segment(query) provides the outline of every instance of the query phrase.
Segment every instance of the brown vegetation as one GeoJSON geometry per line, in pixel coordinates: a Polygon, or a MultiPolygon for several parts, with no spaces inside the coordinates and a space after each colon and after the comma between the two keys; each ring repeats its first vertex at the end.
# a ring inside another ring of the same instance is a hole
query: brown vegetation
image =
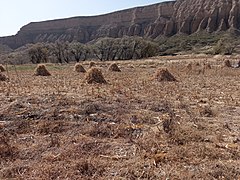
{"type": "Polygon", "coordinates": [[[205,70],[207,70],[211,69],[211,65],[207,63],[205,65],[205,62],[202,66],[199,62],[191,62],[188,64],[187,65],[185,69],[185,72],[188,74],[196,74],[194,75],[204,74],[205,70]]]}
{"type": "MultiPolygon", "coordinates": [[[[206,59],[179,57],[162,57],[158,59],[148,59],[144,61],[118,61],[122,71],[120,77],[118,73],[109,73],[106,68],[101,70],[110,83],[108,85],[88,84],[80,80],[87,74],[80,73],[77,75],[72,69],[72,65],[63,65],[47,64],[54,74],[47,78],[37,78],[31,75],[35,65],[16,66],[16,70],[10,66],[8,74],[12,81],[0,82],[0,179],[155,179],[240,179],[240,148],[239,131],[240,127],[239,118],[240,113],[239,80],[240,72],[238,68],[219,68],[222,62],[209,58],[209,62],[213,66],[206,73],[197,75],[193,72],[186,74],[186,63],[199,61],[202,65],[206,59]],[[155,80],[149,80],[159,67],[166,67],[180,81],[176,83],[160,83],[155,80]]],[[[106,62],[98,62],[98,66],[106,67],[106,62]]]]}
{"type": "Polygon", "coordinates": [[[45,65],[44,64],[40,64],[35,68],[35,71],[34,75],[39,76],[51,76],[50,72],[47,70],[45,65]]]}
{"type": "Polygon", "coordinates": [[[187,66],[186,66],[189,71],[191,71],[193,68],[193,64],[192,63],[188,63],[187,66]]]}
{"type": "Polygon", "coordinates": [[[89,84],[96,83],[104,84],[107,83],[103,76],[102,71],[100,69],[96,68],[91,68],[91,69],[87,71],[87,73],[85,77],[85,81],[89,84]]]}
{"type": "Polygon", "coordinates": [[[6,81],[8,79],[6,75],[0,72],[0,81],[6,81]]]}
{"type": "Polygon", "coordinates": [[[109,71],[120,72],[121,72],[121,71],[117,64],[115,63],[114,63],[110,64],[110,66],[108,68],[109,71]]]}
{"type": "Polygon", "coordinates": [[[90,60],[89,67],[90,68],[91,68],[95,66],[97,64],[95,62],[91,61],[90,60]]]}
{"type": "Polygon", "coordinates": [[[157,81],[161,82],[162,81],[176,81],[175,77],[167,70],[169,69],[164,68],[160,68],[160,70],[159,68],[155,74],[155,79],[156,77],[157,81]]]}
{"type": "Polygon", "coordinates": [[[226,67],[232,67],[230,60],[225,60],[223,66],[226,67]]]}
{"type": "Polygon", "coordinates": [[[83,66],[79,63],[76,63],[74,67],[74,71],[76,72],[80,72],[85,73],[86,71],[83,66]]]}
{"type": "Polygon", "coordinates": [[[5,67],[1,64],[0,65],[0,72],[5,72],[6,71],[5,67]]]}

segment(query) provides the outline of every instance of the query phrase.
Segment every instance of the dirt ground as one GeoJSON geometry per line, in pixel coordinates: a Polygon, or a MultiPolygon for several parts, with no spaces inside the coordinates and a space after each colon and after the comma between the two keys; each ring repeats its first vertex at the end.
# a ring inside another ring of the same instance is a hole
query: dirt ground
{"type": "MultiPolygon", "coordinates": [[[[122,72],[110,72],[106,70],[110,62],[97,62],[96,66],[101,68],[107,84],[88,84],[84,82],[84,73],[77,73],[73,71],[74,64],[66,65],[47,64],[47,68],[53,75],[48,77],[33,76],[34,65],[10,66],[5,74],[9,77],[10,81],[0,83],[0,179],[119,179],[240,179],[240,69],[221,67],[222,60],[200,58],[192,59],[173,57],[172,59],[164,58],[157,58],[140,61],[133,61],[117,62],[122,72]],[[158,82],[154,76],[155,72],[162,67],[167,67],[177,80],[176,82],[158,82]],[[207,61],[210,66],[203,65],[207,61]]],[[[88,62],[83,62],[84,69],[88,69],[88,62]]]]}

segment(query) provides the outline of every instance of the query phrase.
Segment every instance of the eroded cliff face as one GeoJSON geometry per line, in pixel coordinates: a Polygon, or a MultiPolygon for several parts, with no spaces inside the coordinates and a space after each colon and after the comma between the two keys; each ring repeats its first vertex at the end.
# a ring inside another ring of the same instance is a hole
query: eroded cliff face
{"type": "Polygon", "coordinates": [[[174,10],[173,19],[176,24],[176,28],[177,32],[180,32],[190,34],[198,31],[205,30],[209,32],[220,31],[225,31],[229,29],[238,30],[240,26],[239,21],[239,7],[240,3],[239,0],[178,0],[174,5],[174,10]]]}
{"type": "Polygon", "coordinates": [[[72,18],[48,21],[31,23],[21,28],[19,32],[15,36],[0,38],[0,43],[6,44],[12,48],[16,48],[28,43],[43,42],[55,42],[56,40],[71,41],[76,40],[85,43],[97,38],[107,36],[117,38],[125,35],[130,36],[144,36],[152,38],[155,38],[162,35],[169,36],[179,33],[191,34],[200,31],[205,30],[209,32],[232,30],[237,30],[240,28],[239,9],[240,4],[239,0],[176,0],[178,1],[173,1],[156,4],[148,6],[129,9],[104,15],[87,17],[76,17],[72,18]]]}

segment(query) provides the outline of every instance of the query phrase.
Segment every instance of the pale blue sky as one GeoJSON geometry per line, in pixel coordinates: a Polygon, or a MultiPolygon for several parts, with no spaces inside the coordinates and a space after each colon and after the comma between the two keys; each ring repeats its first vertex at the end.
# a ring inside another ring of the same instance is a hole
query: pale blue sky
{"type": "Polygon", "coordinates": [[[0,0],[0,36],[13,35],[17,33],[22,26],[28,24],[29,22],[33,22],[54,19],[60,18],[64,18],[76,16],[80,16],[97,15],[107,13],[114,11],[133,7],[140,6],[162,2],[168,0],[106,0],[0,0]]]}

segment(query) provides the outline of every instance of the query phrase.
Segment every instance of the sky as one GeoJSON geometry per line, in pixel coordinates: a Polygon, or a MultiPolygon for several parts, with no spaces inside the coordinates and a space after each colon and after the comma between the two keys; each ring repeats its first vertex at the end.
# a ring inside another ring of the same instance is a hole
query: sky
{"type": "Polygon", "coordinates": [[[134,7],[152,4],[162,2],[168,0],[0,0],[0,37],[2,36],[15,35],[19,31],[21,27],[31,22],[36,22],[40,21],[71,17],[78,16],[83,16],[98,15],[129,8],[134,7]]]}

